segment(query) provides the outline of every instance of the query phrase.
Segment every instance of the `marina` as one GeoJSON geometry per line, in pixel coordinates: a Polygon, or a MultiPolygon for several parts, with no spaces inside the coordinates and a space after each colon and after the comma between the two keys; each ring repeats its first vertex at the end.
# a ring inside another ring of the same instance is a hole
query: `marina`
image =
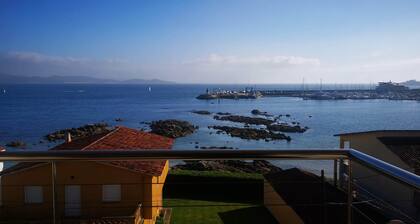
{"type": "Polygon", "coordinates": [[[279,90],[275,89],[261,90],[257,90],[253,88],[246,88],[242,91],[224,90],[219,90],[210,92],[207,89],[206,94],[201,94],[196,98],[201,100],[224,99],[257,99],[261,97],[297,97],[306,100],[366,100],[371,99],[406,100],[411,100],[420,101],[420,89],[410,89],[407,87],[396,83],[388,82],[380,82],[375,89],[334,89],[322,90],[322,87],[318,90],[305,90],[304,88],[300,90],[279,90]]]}

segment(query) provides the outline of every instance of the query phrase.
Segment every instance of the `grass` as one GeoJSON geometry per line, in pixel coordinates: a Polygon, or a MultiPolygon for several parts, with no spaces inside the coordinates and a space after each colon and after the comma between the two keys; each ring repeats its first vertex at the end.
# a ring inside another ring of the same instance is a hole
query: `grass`
{"type": "Polygon", "coordinates": [[[272,224],[277,223],[265,207],[259,205],[244,203],[232,203],[207,201],[180,199],[168,199],[164,201],[164,207],[172,207],[172,213],[171,224],[183,224],[187,223],[202,224],[233,224],[237,223],[246,224],[263,223],[272,224]]]}
{"type": "Polygon", "coordinates": [[[192,223],[196,224],[213,223],[233,224],[238,223],[277,223],[268,211],[262,204],[263,192],[263,179],[262,175],[254,173],[245,173],[221,171],[203,171],[181,170],[171,170],[166,181],[164,189],[164,206],[172,208],[171,224],[177,224],[192,223]]]}

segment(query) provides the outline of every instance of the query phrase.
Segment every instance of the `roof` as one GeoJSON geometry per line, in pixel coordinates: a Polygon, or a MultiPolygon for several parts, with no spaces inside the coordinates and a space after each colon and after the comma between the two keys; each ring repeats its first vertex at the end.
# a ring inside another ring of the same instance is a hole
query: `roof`
{"type": "Polygon", "coordinates": [[[139,150],[162,149],[170,149],[173,143],[173,139],[155,134],[147,132],[140,131],[133,129],[120,126],[116,128],[108,133],[95,135],[85,138],[77,139],[70,142],[61,144],[51,149],[52,150],[121,150],[139,150]]]}
{"type": "MultiPolygon", "coordinates": [[[[104,134],[99,134],[83,138],[76,139],[70,142],[61,144],[49,150],[79,150],[83,151],[102,150],[140,150],[171,149],[174,139],[150,133],[124,127],[118,127],[113,130],[104,134]]],[[[108,164],[128,169],[132,171],[139,172],[147,175],[156,176],[161,175],[167,160],[160,160],[158,161],[124,161],[100,162],[103,164],[108,164]]],[[[1,174],[8,173],[30,167],[40,163],[21,163],[4,170],[1,174]]]]}
{"type": "Polygon", "coordinates": [[[337,136],[354,135],[360,134],[377,133],[419,133],[420,135],[420,130],[370,130],[372,131],[368,131],[352,132],[336,134],[333,136],[337,136]]]}
{"type": "Polygon", "coordinates": [[[418,137],[378,137],[378,140],[382,142],[388,148],[410,167],[414,169],[414,171],[418,176],[420,173],[420,136],[418,137]]]}

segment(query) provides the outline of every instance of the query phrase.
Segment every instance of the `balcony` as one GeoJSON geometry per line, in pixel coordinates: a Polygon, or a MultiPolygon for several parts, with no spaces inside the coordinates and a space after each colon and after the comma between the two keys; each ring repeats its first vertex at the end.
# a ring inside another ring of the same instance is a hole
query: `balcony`
{"type": "Polygon", "coordinates": [[[0,152],[0,160],[5,161],[6,168],[1,174],[1,195],[0,220],[4,223],[179,223],[360,223],[386,223],[392,220],[400,220],[405,223],[418,223],[417,203],[420,186],[420,177],[353,149],[327,150],[203,150],[89,151],[0,152]],[[292,166],[297,161],[320,161],[331,166],[327,169],[306,171],[292,166]],[[353,175],[360,165],[372,171],[363,177],[353,175]],[[367,189],[365,179],[377,183],[376,189],[367,189]],[[285,169],[282,165],[285,161],[288,165],[285,169]]]}

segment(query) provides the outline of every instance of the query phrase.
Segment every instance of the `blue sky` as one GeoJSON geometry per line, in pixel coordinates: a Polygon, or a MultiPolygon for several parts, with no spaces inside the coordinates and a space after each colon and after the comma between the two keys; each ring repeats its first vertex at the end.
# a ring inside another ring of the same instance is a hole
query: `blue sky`
{"type": "Polygon", "coordinates": [[[299,83],[304,78],[309,82],[317,82],[321,77],[325,82],[364,83],[386,80],[403,81],[407,79],[420,79],[420,1],[361,0],[357,1],[245,1],[214,0],[168,1],[42,1],[0,0],[0,73],[23,75],[84,75],[107,78],[159,78],[173,81],[193,83],[203,82],[212,83],[299,83]]]}

